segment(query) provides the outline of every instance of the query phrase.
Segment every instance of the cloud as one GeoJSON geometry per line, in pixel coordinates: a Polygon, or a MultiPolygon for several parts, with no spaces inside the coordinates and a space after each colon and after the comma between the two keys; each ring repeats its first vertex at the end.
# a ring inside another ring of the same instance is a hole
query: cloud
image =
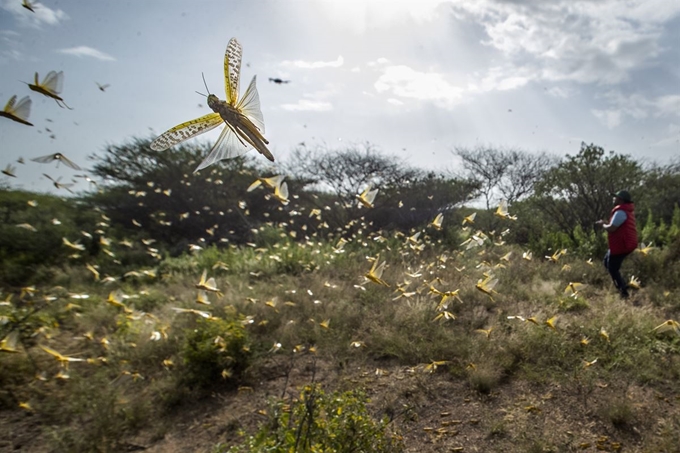
{"type": "Polygon", "coordinates": [[[614,129],[620,125],[621,121],[622,112],[619,110],[601,110],[593,109],[591,111],[595,117],[596,117],[609,129],[614,129]]]}
{"type": "Polygon", "coordinates": [[[501,91],[511,90],[523,87],[537,77],[535,73],[531,68],[523,68],[517,69],[507,66],[490,67],[485,74],[475,74],[472,79],[479,81],[468,84],[470,92],[478,92],[501,91]]]}
{"type": "Polygon", "coordinates": [[[652,101],[652,105],[656,108],[656,112],[657,116],[661,116],[672,115],[680,116],[680,95],[668,95],[659,97],[652,101]]]}
{"type": "Polygon", "coordinates": [[[70,18],[65,12],[59,9],[53,9],[41,3],[33,3],[34,13],[23,7],[21,2],[13,0],[3,0],[2,9],[11,12],[22,25],[38,28],[43,24],[52,25],[56,25],[70,18]]]}
{"type": "Polygon", "coordinates": [[[580,1],[576,0],[540,1],[460,0],[451,5],[455,16],[462,20],[472,19],[482,26],[488,38],[482,43],[501,52],[510,69],[518,71],[528,67],[533,68],[538,78],[550,81],[568,81],[614,85],[629,79],[632,72],[651,63],[664,52],[660,40],[665,24],[680,14],[680,2],[670,2],[659,0],[630,0],[624,3],[616,0],[580,1]]]}
{"type": "Polygon", "coordinates": [[[371,67],[384,66],[390,63],[390,60],[386,58],[382,57],[381,57],[373,61],[369,61],[367,64],[368,67],[371,67]]]}
{"type": "Polygon", "coordinates": [[[623,120],[627,118],[640,120],[652,117],[656,118],[674,116],[680,116],[680,95],[668,95],[651,98],[636,93],[629,95],[625,95],[618,91],[609,91],[601,96],[609,105],[607,109],[595,109],[591,112],[605,125],[611,129],[620,125],[623,120]]]}
{"type": "Polygon", "coordinates": [[[306,69],[315,69],[332,67],[333,68],[341,67],[344,63],[344,60],[342,56],[338,56],[338,58],[334,61],[318,61],[310,62],[302,60],[297,60],[293,61],[287,60],[281,62],[281,66],[286,67],[292,67],[306,69]]]}
{"type": "Polygon", "coordinates": [[[388,93],[397,98],[406,98],[432,102],[441,107],[449,109],[462,102],[464,89],[447,81],[442,74],[430,72],[420,72],[402,64],[385,68],[382,74],[375,83],[374,87],[378,93],[388,93]]]}
{"type": "Polygon", "coordinates": [[[565,99],[569,97],[571,94],[571,90],[567,89],[567,88],[555,86],[550,88],[545,88],[546,93],[553,97],[565,99]]]}
{"type": "Polygon", "coordinates": [[[288,111],[315,111],[319,112],[324,111],[329,111],[333,109],[333,105],[329,102],[309,99],[300,99],[297,103],[291,104],[282,104],[281,108],[288,111]]]}
{"type": "Polygon", "coordinates": [[[86,46],[80,46],[76,47],[63,49],[58,50],[57,52],[65,54],[72,55],[79,57],[90,57],[104,61],[115,61],[115,58],[105,53],[93,48],[86,46]]]}

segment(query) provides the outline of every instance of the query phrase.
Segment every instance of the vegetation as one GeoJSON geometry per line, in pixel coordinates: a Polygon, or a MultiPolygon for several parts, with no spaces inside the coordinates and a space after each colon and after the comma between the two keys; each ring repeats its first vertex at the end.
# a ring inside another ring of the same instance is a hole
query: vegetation
{"type": "MultiPolygon", "coordinates": [[[[285,205],[263,185],[247,193],[250,183],[271,173],[246,160],[233,160],[194,176],[192,168],[205,149],[180,148],[161,154],[147,152],[145,140],[111,148],[96,162],[94,172],[110,181],[73,200],[5,189],[0,194],[0,414],[7,429],[0,437],[0,450],[61,451],[125,451],[152,446],[218,452],[301,451],[464,451],[473,447],[486,451],[571,451],[586,449],[670,452],[678,445],[680,358],[680,207],[655,203],[657,199],[680,200],[678,165],[647,167],[591,145],[539,172],[529,192],[518,194],[505,219],[490,210],[462,207],[488,186],[475,175],[429,174],[389,163],[369,149],[306,158],[289,166],[290,198],[285,205]],[[604,232],[593,229],[592,220],[607,216],[612,191],[622,186],[610,173],[625,176],[636,199],[640,237],[655,244],[634,254],[624,263],[623,274],[636,277],[633,301],[620,300],[599,260],[606,242],[604,232]],[[350,190],[337,190],[366,165],[367,173],[360,180],[381,189],[372,208],[358,208],[350,190]],[[346,162],[344,174],[311,173],[301,162],[346,162]],[[472,224],[460,225],[472,212],[477,214],[472,224]],[[432,222],[443,213],[441,226],[432,222]]],[[[508,188],[516,172],[503,173],[508,188]]]]}
{"type": "Polygon", "coordinates": [[[387,431],[388,420],[375,421],[366,409],[367,399],[361,391],[350,391],[328,395],[319,386],[305,386],[292,404],[279,401],[270,406],[270,419],[260,429],[256,435],[249,437],[240,445],[224,450],[218,445],[215,452],[226,451],[230,453],[249,452],[330,451],[360,451],[381,453],[400,452],[404,450],[398,438],[390,435],[387,431]]]}

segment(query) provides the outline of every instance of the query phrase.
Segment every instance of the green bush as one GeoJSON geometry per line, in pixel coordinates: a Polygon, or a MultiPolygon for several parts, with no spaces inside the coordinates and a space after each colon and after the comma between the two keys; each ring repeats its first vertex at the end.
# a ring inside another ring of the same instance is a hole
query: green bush
{"type": "Polygon", "coordinates": [[[247,438],[242,444],[228,448],[222,444],[215,447],[215,452],[241,453],[274,452],[367,452],[378,453],[403,452],[404,448],[398,436],[392,435],[388,432],[388,422],[385,418],[377,422],[369,413],[367,407],[368,399],[362,391],[336,392],[328,396],[317,386],[306,386],[302,391],[299,399],[292,404],[282,400],[273,404],[269,412],[270,420],[261,426],[256,434],[247,438]]]}
{"type": "Polygon", "coordinates": [[[240,379],[250,363],[251,355],[248,345],[247,333],[243,325],[234,317],[228,315],[226,319],[213,318],[207,319],[200,318],[193,329],[188,329],[182,349],[182,356],[185,370],[183,382],[188,386],[205,388],[213,386],[222,382],[232,385],[236,384],[240,379]]]}

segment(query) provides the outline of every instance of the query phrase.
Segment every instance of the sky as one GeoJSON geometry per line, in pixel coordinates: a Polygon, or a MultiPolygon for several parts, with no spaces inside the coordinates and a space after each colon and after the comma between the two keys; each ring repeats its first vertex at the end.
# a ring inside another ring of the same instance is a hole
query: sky
{"type": "MultiPolygon", "coordinates": [[[[17,178],[0,177],[10,187],[34,191],[58,191],[42,173],[68,183],[76,172],[62,165],[34,163],[29,159],[59,152],[86,169],[93,164],[87,157],[134,138],[152,138],[178,124],[211,112],[197,91],[204,92],[203,72],[210,92],[225,100],[223,61],[227,41],[235,36],[243,47],[241,91],[255,75],[270,148],[278,162],[285,162],[297,146],[341,149],[367,143],[416,167],[456,172],[460,165],[452,150],[482,146],[513,148],[562,156],[579,152],[581,141],[641,160],[666,163],[680,154],[680,1],[674,0],[406,0],[126,1],[40,0],[32,12],[21,6],[22,0],[0,0],[0,108],[14,95],[31,97],[30,127],[0,117],[0,168],[15,165],[17,178]],[[50,71],[64,71],[63,99],[73,110],[62,109],[54,101],[28,89],[36,71],[42,79],[50,71]],[[269,77],[291,81],[285,84],[271,83],[269,77]],[[103,92],[96,85],[109,85],[103,92]],[[15,163],[22,156],[27,164],[15,163]]],[[[191,140],[214,143],[221,128],[191,140]]],[[[87,190],[85,181],[72,189],[87,190]]]]}

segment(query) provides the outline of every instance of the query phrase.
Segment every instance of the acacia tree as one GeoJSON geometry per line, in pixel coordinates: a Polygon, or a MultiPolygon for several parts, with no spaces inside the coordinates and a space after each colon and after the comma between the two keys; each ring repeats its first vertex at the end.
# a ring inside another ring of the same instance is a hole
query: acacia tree
{"type": "Polygon", "coordinates": [[[433,172],[426,172],[413,168],[392,156],[382,154],[369,144],[336,150],[320,147],[313,149],[300,147],[295,150],[288,168],[300,181],[304,181],[309,189],[314,189],[320,192],[316,200],[317,207],[323,209],[330,204],[332,208],[325,216],[331,219],[334,228],[345,226],[348,221],[362,217],[376,228],[392,228],[407,230],[430,220],[438,213],[470,200],[479,186],[476,182],[461,178],[452,178],[433,172]],[[355,197],[368,185],[380,189],[374,208],[368,211],[359,207],[355,197]],[[334,196],[329,197],[328,192],[334,196]]]}
{"type": "MultiPolygon", "coordinates": [[[[358,209],[355,196],[368,186],[377,187],[384,193],[388,187],[406,187],[419,177],[420,172],[395,159],[381,154],[370,143],[336,150],[321,146],[312,149],[302,146],[295,149],[287,166],[288,171],[298,179],[305,182],[308,190],[333,193],[335,200],[323,197],[318,200],[327,203],[333,200],[333,208],[328,215],[336,226],[342,226],[349,220],[360,217],[364,212],[358,209]]],[[[375,202],[377,207],[387,202],[386,197],[382,196],[375,202]]]]}
{"type": "Polygon", "coordinates": [[[541,180],[535,184],[535,192],[528,203],[536,214],[543,214],[544,225],[556,225],[557,229],[567,234],[575,242],[574,229],[577,225],[584,231],[591,231],[596,220],[606,218],[612,207],[612,193],[618,190],[627,189],[634,195],[639,193],[643,182],[644,172],[640,164],[628,156],[616,154],[612,151],[606,153],[603,148],[595,145],[582,143],[579,153],[574,156],[567,155],[558,165],[544,174],[541,180]]]}
{"type": "Polygon", "coordinates": [[[507,200],[510,204],[532,194],[536,183],[548,169],[555,165],[556,159],[544,153],[534,154],[519,149],[500,149],[482,146],[471,149],[456,147],[453,153],[462,160],[462,165],[469,178],[479,182],[479,192],[485,201],[487,210],[491,208],[492,202],[500,193],[500,198],[507,200]]]}
{"type": "Polygon", "coordinates": [[[337,150],[329,149],[323,145],[312,149],[302,145],[294,150],[288,167],[291,173],[311,184],[316,184],[321,190],[329,190],[344,202],[351,202],[357,194],[368,184],[375,186],[395,186],[408,184],[418,176],[419,171],[411,168],[401,161],[382,154],[370,143],[337,150]]]}

